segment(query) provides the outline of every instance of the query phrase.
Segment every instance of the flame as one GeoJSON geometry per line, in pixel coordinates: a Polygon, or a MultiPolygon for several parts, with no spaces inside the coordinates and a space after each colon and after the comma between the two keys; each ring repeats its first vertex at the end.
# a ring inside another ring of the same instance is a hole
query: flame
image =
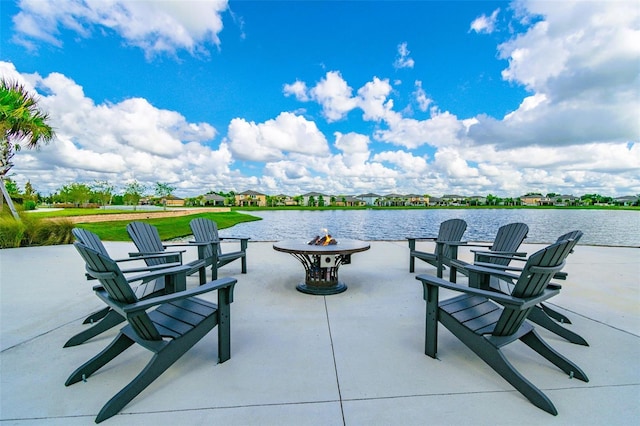
{"type": "Polygon", "coordinates": [[[325,246],[328,245],[331,239],[331,237],[329,234],[329,233],[328,229],[324,228],[323,231],[325,235],[324,236],[321,240],[321,245],[325,246]]]}

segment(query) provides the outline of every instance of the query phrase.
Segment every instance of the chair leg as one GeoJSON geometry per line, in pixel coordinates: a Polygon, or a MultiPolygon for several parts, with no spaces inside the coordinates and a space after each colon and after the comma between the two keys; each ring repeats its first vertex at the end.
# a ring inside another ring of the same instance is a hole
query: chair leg
{"type": "Polygon", "coordinates": [[[548,315],[552,318],[561,323],[571,324],[571,322],[569,318],[557,311],[551,308],[546,305],[541,303],[540,305],[547,315],[548,315]]]}
{"type": "Polygon", "coordinates": [[[500,349],[489,342],[484,336],[478,335],[467,329],[455,319],[448,314],[440,311],[440,319],[443,324],[450,331],[462,342],[468,347],[496,372],[507,381],[533,404],[539,408],[553,415],[557,415],[557,410],[551,401],[545,394],[518,372],[508,360],[504,356],[500,349]]]}
{"type": "Polygon", "coordinates": [[[81,344],[90,339],[119,324],[125,321],[123,317],[110,308],[106,308],[108,312],[105,317],[90,328],[79,333],[69,339],[64,345],[65,348],[81,344]]]}
{"type": "Polygon", "coordinates": [[[173,364],[183,355],[206,335],[216,324],[216,320],[214,316],[209,316],[198,325],[182,336],[170,341],[157,352],[141,372],[127,385],[104,405],[95,420],[98,423],[115,415],[173,364]]]}
{"type": "Polygon", "coordinates": [[[534,306],[529,313],[527,319],[556,334],[564,338],[572,343],[586,346],[590,346],[587,341],[579,335],[565,328],[550,318],[544,310],[538,306],[534,306]]]}
{"type": "Polygon", "coordinates": [[[83,324],[91,324],[98,321],[106,316],[111,309],[110,307],[106,307],[89,315],[83,322],[83,324]]]}
{"type": "Polygon", "coordinates": [[[106,403],[100,411],[95,420],[98,423],[111,417],[116,414],[172,365],[186,351],[172,351],[164,352],[162,351],[154,356],[140,373],[127,385],[106,403]]]}
{"type": "Polygon", "coordinates": [[[414,249],[415,251],[416,243],[415,239],[410,238],[409,240],[408,238],[408,243],[410,252],[409,261],[409,271],[410,273],[414,273],[415,267],[415,258],[411,253],[414,249]]]}
{"type": "Polygon", "coordinates": [[[553,349],[533,330],[519,338],[520,340],[572,377],[588,382],[589,380],[585,373],[574,363],[553,349]]]}
{"type": "Polygon", "coordinates": [[[246,255],[241,257],[241,273],[246,274],[247,272],[247,266],[246,255]]]}
{"type": "Polygon", "coordinates": [[[113,359],[132,345],[135,342],[121,332],[117,337],[102,351],[73,372],[69,377],[65,383],[65,387],[87,378],[96,371],[113,359]]]}

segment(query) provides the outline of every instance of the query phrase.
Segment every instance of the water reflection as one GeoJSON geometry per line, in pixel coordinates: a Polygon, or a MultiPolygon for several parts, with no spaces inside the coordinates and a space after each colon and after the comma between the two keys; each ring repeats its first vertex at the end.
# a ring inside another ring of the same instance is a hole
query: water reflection
{"type": "Polygon", "coordinates": [[[640,246],[640,211],[537,209],[433,209],[416,210],[335,210],[319,211],[299,210],[253,211],[246,213],[260,217],[264,220],[239,224],[229,229],[221,230],[221,236],[243,235],[251,237],[253,241],[274,241],[297,238],[312,238],[326,228],[336,239],[385,240],[402,240],[409,236],[436,236],[440,223],[447,219],[458,218],[465,220],[468,226],[464,239],[471,241],[492,241],[500,226],[513,222],[525,222],[530,229],[526,243],[550,243],[563,233],[577,229],[585,232],[580,244],[623,246],[640,246]]]}

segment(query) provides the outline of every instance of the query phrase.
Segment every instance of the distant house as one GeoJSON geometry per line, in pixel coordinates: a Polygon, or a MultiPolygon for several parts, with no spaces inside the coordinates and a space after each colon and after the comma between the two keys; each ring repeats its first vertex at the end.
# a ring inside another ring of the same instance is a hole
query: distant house
{"type": "Polygon", "coordinates": [[[222,196],[217,194],[205,194],[203,197],[205,206],[206,205],[219,206],[225,206],[227,202],[225,197],[222,196]]]}
{"type": "Polygon", "coordinates": [[[277,201],[274,203],[278,206],[295,206],[298,204],[296,200],[292,197],[288,195],[284,194],[280,194],[273,197],[277,201]]]}
{"type": "Polygon", "coordinates": [[[241,193],[235,195],[235,202],[237,206],[253,206],[266,207],[266,194],[254,191],[248,190],[241,193]]]}
{"type": "Polygon", "coordinates": [[[618,197],[613,200],[614,203],[618,205],[627,206],[636,206],[640,204],[640,197],[638,196],[624,196],[622,197],[618,197]]]}
{"type": "Polygon", "coordinates": [[[319,206],[319,200],[322,199],[325,205],[330,205],[330,197],[329,195],[317,192],[310,192],[302,195],[303,199],[302,205],[305,206],[313,205],[314,206],[319,206]]]}
{"type": "Polygon", "coordinates": [[[459,195],[453,194],[446,194],[441,197],[441,198],[446,205],[451,205],[455,206],[464,205],[466,204],[466,199],[467,197],[459,195]]]}
{"type": "Polygon", "coordinates": [[[182,198],[177,197],[172,195],[170,195],[166,197],[161,199],[161,203],[164,205],[168,207],[183,207],[185,204],[185,200],[182,198]]]}
{"type": "Polygon", "coordinates": [[[335,205],[338,206],[350,206],[348,207],[362,206],[366,205],[366,202],[358,198],[351,196],[338,196],[334,198],[336,198],[335,205]]]}
{"type": "Polygon", "coordinates": [[[523,205],[540,205],[541,200],[547,197],[543,197],[542,194],[537,193],[535,194],[528,194],[520,197],[520,200],[523,205]]]}
{"type": "Polygon", "coordinates": [[[380,195],[372,193],[368,193],[366,194],[362,194],[355,197],[365,202],[366,205],[375,205],[379,202],[382,197],[380,195]]]}
{"type": "Polygon", "coordinates": [[[471,205],[484,205],[487,203],[487,199],[485,196],[481,196],[477,195],[476,196],[472,196],[468,197],[468,200],[471,205]]]}
{"type": "Polygon", "coordinates": [[[408,204],[408,198],[404,195],[395,193],[391,193],[383,196],[382,205],[387,206],[404,206],[408,204]]]}
{"type": "Polygon", "coordinates": [[[422,195],[414,194],[408,194],[405,196],[409,205],[414,206],[424,206],[429,205],[429,197],[426,197],[422,195]]]}

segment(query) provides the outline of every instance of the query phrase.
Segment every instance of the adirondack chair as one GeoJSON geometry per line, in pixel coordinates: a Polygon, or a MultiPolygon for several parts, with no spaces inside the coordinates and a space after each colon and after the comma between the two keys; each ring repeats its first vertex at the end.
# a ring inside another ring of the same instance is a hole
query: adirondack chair
{"type": "Polygon", "coordinates": [[[417,238],[407,237],[410,251],[409,272],[413,273],[415,269],[415,258],[420,259],[436,267],[438,277],[442,278],[443,268],[450,265],[450,260],[457,258],[458,246],[464,244],[461,240],[463,235],[466,230],[467,224],[463,219],[451,219],[441,223],[437,237],[417,238]],[[435,241],[436,246],[433,253],[416,250],[416,241],[427,240],[435,241]]]}
{"type": "Polygon", "coordinates": [[[517,340],[521,341],[568,374],[586,382],[588,381],[586,374],[575,364],[551,348],[536,332],[533,325],[525,321],[533,306],[558,294],[559,290],[548,285],[554,274],[562,269],[566,257],[571,249],[571,241],[563,241],[551,245],[531,255],[519,276],[515,276],[495,269],[469,265],[468,270],[471,275],[511,275],[516,281],[513,292],[509,295],[449,282],[426,274],[415,276],[418,280],[422,281],[426,306],[425,354],[436,359],[438,322],[443,325],[485,362],[535,405],[551,414],[556,415],[557,411],[550,399],[534,385],[521,375],[506,358],[501,348],[517,340]],[[456,291],[464,294],[440,302],[438,293],[440,287],[456,291]]]}
{"type": "MultiPolygon", "coordinates": [[[[151,254],[175,253],[180,255],[180,261],[182,264],[182,253],[187,250],[166,252],[166,249],[175,247],[196,246],[198,251],[198,258],[185,264],[190,267],[187,275],[191,275],[198,272],[199,276],[199,281],[202,286],[206,281],[206,268],[208,260],[205,257],[205,250],[211,243],[178,243],[166,244],[162,242],[159,234],[157,228],[144,222],[134,222],[129,223],[126,228],[130,237],[139,251],[128,254],[133,257],[144,256],[151,254]]],[[[146,264],[152,266],[157,265],[167,262],[160,258],[144,258],[146,264]]]]}
{"type": "MultiPolygon", "coordinates": [[[[553,309],[546,304],[541,303],[533,307],[529,315],[528,319],[572,343],[585,346],[589,346],[588,342],[583,337],[572,331],[562,326],[561,324],[571,324],[570,319],[561,313],[553,309]]],[[[505,293],[510,293],[513,286],[513,280],[503,277],[499,279],[493,279],[487,282],[479,283],[475,283],[470,281],[470,285],[505,293]]],[[[572,253],[575,246],[583,234],[581,231],[577,230],[561,235],[556,242],[570,240],[570,253],[572,253]]],[[[524,269],[516,266],[492,264],[484,262],[477,262],[476,266],[489,267],[503,271],[520,272],[524,269]]],[[[567,279],[567,273],[563,271],[557,271],[552,278],[556,279],[567,279]]],[[[509,260],[526,261],[526,259],[503,256],[509,260]]],[[[559,289],[561,287],[557,284],[552,284],[559,289]]]]}
{"type": "MultiPolygon", "coordinates": [[[[157,271],[162,269],[166,272],[158,278],[158,274],[139,275],[135,279],[142,282],[134,289],[138,298],[142,299],[159,295],[165,294],[166,290],[173,291],[176,287],[180,290],[186,289],[186,282],[177,282],[177,277],[174,270],[166,268],[180,266],[180,262],[170,262],[159,265],[130,268],[122,271],[124,274],[157,271]]],[[[93,324],[90,328],[79,333],[70,338],[64,345],[64,347],[76,346],[123,322],[124,318],[108,306],[93,313],[83,320],[83,324],[93,324]]],[[[108,257],[109,255],[98,235],[90,231],[75,227],[72,232],[76,239],[83,244],[108,257]]],[[[140,261],[143,257],[154,258],[164,257],[176,260],[176,255],[170,254],[151,255],[135,258],[114,259],[118,262],[140,261]]],[[[87,279],[95,279],[88,274],[87,279]]]]}
{"type": "Polygon", "coordinates": [[[246,250],[248,246],[248,237],[230,237],[220,238],[218,234],[218,230],[216,222],[205,218],[197,218],[190,221],[190,227],[193,233],[196,243],[212,243],[204,247],[204,258],[209,260],[212,267],[212,279],[217,279],[217,273],[219,268],[237,259],[241,259],[241,271],[244,275],[247,271],[246,250]],[[220,241],[225,240],[239,240],[240,244],[240,250],[236,251],[223,253],[220,241]]]}
{"type": "MultiPolygon", "coordinates": [[[[115,415],[139,394],[212,329],[218,325],[218,360],[221,364],[230,358],[230,304],[233,300],[233,290],[236,280],[229,278],[213,281],[192,289],[142,300],[138,298],[115,261],[77,241],[74,245],[86,262],[87,273],[100,281],[101,285],[95,288],[96,295],[121,315],[127,318],[128,324],[122,328],[116,338],[102,351],[71,374],[64,385],[68,386],[87,379],[95,372],[135,343],[152,352],[154,355],[144,369],[127,385],[106,403],[97,415],[95,422],[98,423],[115,415]],[[195,296],[209,292],[217,290],[217,305],[195,296]]],[[[175,267],[184,274],[189,270],[188,266],[175,267]]]]}
{"type": "MultiPolygon", "coordinates": [[[[493,243],[489,246],[481,244],[475,244],[467,243],[466,246],[483,247],[487,247],[488,251],[471,250],[474,254],[474,265],[477,262],[484,262],[492,264],[508,265],[511,259],[504,255],[525,257],[526,253],[516,251],[528,234],[529,227],[523,223],[510,223],[499,228],[493,243]],[[500,255],[498,258],[494,255],[500,255]]],[[[456,282],[457,271],[467,276],[468,274],[466,267],[470,264],[457,258],[450,261],[450,273],[449,282],[456,282]]]]}

